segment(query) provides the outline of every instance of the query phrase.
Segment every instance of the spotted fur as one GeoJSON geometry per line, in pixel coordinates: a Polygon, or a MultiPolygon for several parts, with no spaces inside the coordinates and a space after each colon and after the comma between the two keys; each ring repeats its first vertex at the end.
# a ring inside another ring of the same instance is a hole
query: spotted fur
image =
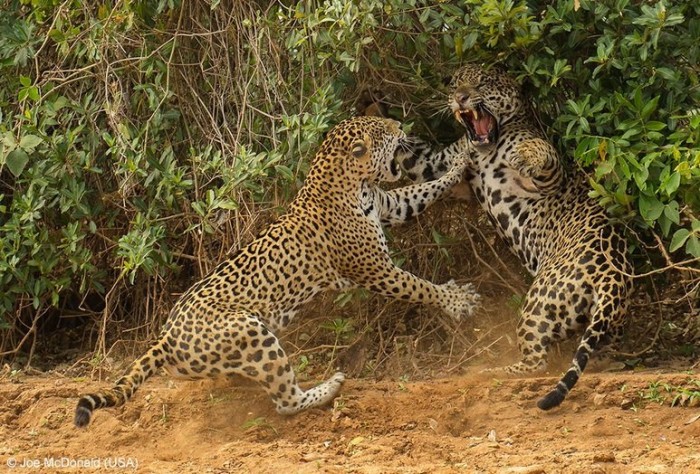
{"type": "Polygon", "coordinates": [[[476,197],[506,242],[535,278],[519,311],[518,341],[522,359],[516,364],[499,369],[509,373],[523,373],[546,368],[547,351],[552,344],[584,332],[571,365],[554,389],[538,402],[539,407],[546,410],[559,405],[580,377],[592,352],[607,343],[619,340],[625,319],[629,293],[632,287],[632,268],[628,259],[626,240],[596,201],[588,197],[589,190],[584,176],[577,174],[567,175],[554,148],[542,132],[521,93],[518,84],[503,72],[468,64],[455,75],[449,106],[456,118],[466,127],[467,133],[459,140],[440,152],[434,152],[424,143],[415,145],[413,154],[401,163],[415,181],[426,181],[440,176],[449,168],[454,156],[469,154],[471,159],[466,175],[476,197]]]}
{"type": "Polygon", "coordinates": [[[87,426],[95,409],[123,405],[144,381],[162,366],[173,375],[191,378],[238,374],[257,381],[270,396],[279,413],[288,415],[329,402],[336,396],[344,379],[342,372],[306,391],[298,385],[288,358],[274,333],[287,327],[302,306],[319,292],[361,286],[380,294],[410,302],[437,306],[456,319],[472,314],[478,298],[471,284],[459,285],[451,281],[442,285],[435,285],[398,268],[392,262],[381,225],[400,223],[418,214],[460,180],[467,160],[457,160],[456,167],[437,181],[384,191],[375,183],[398,180],[400,173],[395,158],[405,159],[406,139],[397,121],[373,117],[359,117],[341,123],[330,131],[314,160],[305,183],[285,215],[264,231],[251,243],[220,264],[202,280],[192,286],[174,305],[159,339],[109,391],[81,397],[76,408],[75,425],[87,426]]]}

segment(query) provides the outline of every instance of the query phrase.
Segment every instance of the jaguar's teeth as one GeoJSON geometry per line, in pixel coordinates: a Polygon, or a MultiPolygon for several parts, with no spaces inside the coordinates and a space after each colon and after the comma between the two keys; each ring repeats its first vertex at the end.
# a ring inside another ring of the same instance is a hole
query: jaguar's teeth
{"type": "Polygon", "coordinates": [[[479,117],[478,111],[479,110],[475,109],[470,112],[473,114],[473,121],[478,121],[479,117]]]}

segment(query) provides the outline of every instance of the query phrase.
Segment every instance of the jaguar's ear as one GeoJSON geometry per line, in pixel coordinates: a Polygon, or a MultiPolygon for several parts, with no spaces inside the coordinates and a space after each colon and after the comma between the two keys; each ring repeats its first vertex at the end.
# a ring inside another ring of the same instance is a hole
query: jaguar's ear
{"type": "Polygon", "coordinates": [[[352,146],[352,150],[351,152],[354,157],[359,159],[363,157],[367,154],[368,148],[364,140],[359,140],[355,142],[354,142],[352,146]]]}

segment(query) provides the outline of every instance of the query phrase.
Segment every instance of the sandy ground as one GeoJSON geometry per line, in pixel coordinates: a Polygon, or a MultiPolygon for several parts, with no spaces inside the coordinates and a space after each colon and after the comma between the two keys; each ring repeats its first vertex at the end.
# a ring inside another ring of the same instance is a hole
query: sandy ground
{"type": "Polygon", "coordinates": [[[556,377],[497,379],[475,374],[417,382],[349,380],[332,408],[312,410],[290,418],[278,416],[264,394],[257,387],[238,381],[176,381],[160,375],[148,381],[126,407],[97,411],[89,428],[79,430],[71,424],[77,393],[104,387],[109,383],[68,378],[56,373],[33,376],[5,377],[0,386],[0,469],[9,472],[80,472],[131,471],[159,473],[220,473],[237,472],[274,473],[483,473],[677,473],[700,472],[700,408],[672,406],[673,387],[695,387],[698,377],[677,369],[633,372],[587,372],[562,406],[549,412],[538,411],[534,402],[556,382],[556,377]]]}

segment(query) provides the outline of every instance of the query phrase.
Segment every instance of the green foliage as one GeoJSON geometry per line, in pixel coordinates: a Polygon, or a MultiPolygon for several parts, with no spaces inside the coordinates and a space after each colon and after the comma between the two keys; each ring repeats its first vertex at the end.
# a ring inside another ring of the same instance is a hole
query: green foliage
{"type": "Polygon", "coordinates": [[[276,208],[295,194],[321,137],[333,124],[346,117],[361,89],[382,88],[395,116],[408,118],[407,128],[438,131],[438,139],[450,139],[452,118],[435,113],[446,109],[442,79],[466,60],[505,64],[528,88],[534,104],[563,152],[581,167],[592,167],[591,191],[613,212],[636,224],[638,230],[656,230],[679,259],[700,255],[700,182],[698,61],[700,54],[700,7],[690,1],[633,2],[626,0],[570,1],[543,2],[504,0],[427,2],[415,0],[269,2],[148,0],[129,2],[89,2],[46,0],[0,0],[3,12],[0,23],[0,327],[13,328],[52,307],[77,310],[88,296],[103,300],[108,289],[150,278],[162,287],[184,266],[186,282],[243,240],[245,211],[258,207],[276,208]]]}
{"type": "MultiPolygon", "coordinates": [[[[441,41],[439,66],[453,68],[453,59],[503,64],[524,83],[535,107],[565,156],[584,168],[593,167],[592,192],[612,212],[636,224],[639,229],[652,229],[660,233],[672,252],[678,252],[679,258],[700,257],[700,153],[696,145],[700,139],[700,121],[698,73],[700,23],[697,19],[700,7],[689,1],[662,1],[646,4],[624,0],[581,1],[578,10],[575,2],[566,0],[551,2],[519,2],[507,0],[466,1],[461,5],[443,4],[421,10],[420,27],[432,33],[430,38],[441,41]],[[441,24],[443,32],[434,31],[441,24]]],[[[441,71],[430,70],[434,57],[419,56],[413,67],[424,74],[426,81],[438,87],[441,71]]],[[[424,48],[416,45],[416,53],[424,48]]],[[[431,128],[439,128],[434,121],[431,128]]]]}
{"type": "Polygon", "coordinates": [[[329,331],[333,333],[336,341],[345,341],[351,339],[354,335],[354,329],[352,320],[345,318],[340,317],[324,323],[320,325],[321,328],[329,331]]]}
{"type": "Polygon", "coordinates": [[[510,14],[495,24],[511,27],[494,29],[493,22],[484,23],[484,15],[480,15],[476,44],[497,47],[503,57],[498,59],[520,74],[520,78],[534,87],[531,95],[551,133],[560,138],[560,149],[582,167],[595,166],[591,193],[613,212],[632,220],[642,229],[649,228],[659,231],[673,252],[683,249],[690,257],[700,257],[700,221],[700,153],[696,145],[700,137],[698,71],[700,23],[697,19],[698,8],[695,3],[682,1],[645,4],[623,0],[595,2],[582,0],[577,11],[574,2],[560,1],[545,5],[529,1],[530,8],[508,2],[484,2],[477,8],[510,14]]]}
{"type": "Polygon", "coordinates": [[[247,430],[258,429],[269,430],[277,434],[279,433],[274,426],[267,421],[265,417],[259,417],[252,419],[248,420],[241,425],[241,429],[247,430]]]}
{"type": "Polygon", "coordinates": [[[651,382],[647,387],[639,392],[638,397],[641,401],[663,405],[667,403],[671,406],[678,407],[697,407],[700,403],[700,380],[690,377],[681,385],[676,385],[669,383],[658,381],[651,382]]]}
{"type": "Polygon", "coordinates": [[[96,3],[33,1],[4,1],[0,30],[0,74],[0,235],[0,323],[9,330],[27,313],[40,314],[50,307],[77,308],[88,295],[102,296],[125,276],[130,284],[149,276],[170,280],[179,266],[197,260],[217,261],[226,250],[218,243],[241,203],[268,202],[278,187],[289,197],[303,178],[311,155],[323,134],[338,119],[341,100],[329,77],[333,70],[312,63],[304,69],[312,76],[283,77],[284,69],[294,68],[307,59],[310,46],[302,48],[299,61],[281,56],[278,47],[294,24],[293,13],[279,6],[265,10],[219,5],[223,12],[212,13],[216,6],[202,1],[189,5],[197,15],[189,25],[183,24],[178,1],[96,3]],[[210,35],[180,37],[170,33],[178,25],[193,32],[206,23],[213,31],[224,18],[240,36],[230,40],[224,35],[214,47],[209,44],[210,35]],[[235,64],[223,66],[233,50],[239,53],[235,64]],[[198,254],[184,261],[173,258],[177,255],[198,254]],[[261,62],[279,66],[263,70],[261,62]],[[216,82],[231,75],[231,82],[216,82]]]}

